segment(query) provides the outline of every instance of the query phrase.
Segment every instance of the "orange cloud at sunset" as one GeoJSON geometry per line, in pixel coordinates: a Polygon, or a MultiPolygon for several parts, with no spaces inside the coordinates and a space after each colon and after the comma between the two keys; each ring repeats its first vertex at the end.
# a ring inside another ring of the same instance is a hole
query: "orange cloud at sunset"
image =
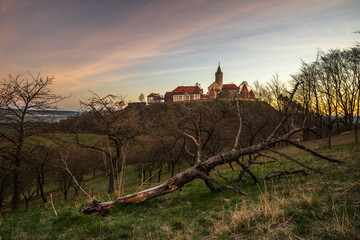
{"type": "Polygon", "coordinates": [[[211,83],[215,66],[219,60],[224,63],[225,77],[234,82],[244,80],[252,81],[256,79],[267,81],[275,71],[285,77],[297,70],[300,58],[310,58],[316,53],[316,48],[347,47],[357,38],[352,33],[360,23],[356,11],[360,5],[358,1],[227,1],[202,0],[196,1],[67,1],[15,1],[5,0],[0,4],[0,75],[5,76],[9,73],[24,73],[26,69],[57,77],[53,89],[62,95],[72,95],[64,103],[63,108],[78,109],[78,100],[88,96],[87,89],[102,92],[110,90],[126,95],[129,100],[136,100],[139,93],[163,92],[182,83],[211,83]],[[262,59],[271,59],[275,62],[290,59],[282,68],[272,67],[262,59]],[[253,65],[244,67],[247,62],[253,65]]]}

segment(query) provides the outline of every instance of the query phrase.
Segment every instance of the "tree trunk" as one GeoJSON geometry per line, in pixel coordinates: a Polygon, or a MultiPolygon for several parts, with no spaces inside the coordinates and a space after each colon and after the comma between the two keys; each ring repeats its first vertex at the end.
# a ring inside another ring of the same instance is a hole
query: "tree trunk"
{"type": "Polygon", "coordinates": [[[161,166],[158,173],[158,178],[157,182],[160,183],[161,179],[162,167],[163,166],[161,166]]]}
{"type": "Polygon", "coordinates": [[[0,209],[2,208],[3,202],[6,194],[5,193],[6,189],[5,188],[6,176],[2,181],[0,189],[0,209]]]}
{"type": "Polygon", "coordinates": [[[40,188],[39,183],[40,185],[39,181],[39,177],[37,177],[37,183],[36,196],[39,196],[40,194],[40,188]]]}
{"type": "Polygon", "coordinates": [[[330,150],[331,148],[331,136],[332,132],[331,134],[332,130],[332,128],[330,125],[328,128],[328,146],[330,150]]]}
{"type": "Polygon", "coordinates": [[[114,192],[115,186],[115,181],[114,176],[111,172],[109,175],[109,181],[108,185],[109,183],[108,189],[108,193],[110,194],[114,192]]]}
{"type": "Polygon", "coordinates": [[[171,162],[171,177],[175,176],[174,175],[175,167],[175,163],[171,162]]]}
{"type": "Polygon", "coordinates": [[[177,177],[173,177],[163,184],[140,192],[122,197],[117,198],[116,201],[106,202],[102,203],[98,201],[94,200],[90,207],[86,207],[82,209],[82,212],[86,214],[100,213],[101,214],[107,213],[108,209],[114,206],[115,202],[126,204],[135,204],[143,202],[160,196],[174,191],[179,189],[178,185],[176,181],[177,177]]]}
{"type": "Polygon", "coordinates": [[[338,113],[337,106],[335,109],[335,114],[336,126],[337,130],[336,128],[336,133],[339,134],[340,132],[339,122],[338,113]]]}
{"type": "Polygon", "coordinates": [[[319,129],[320,127],[320,137],[318,138],[323,138],[324,136],[324,132],[323,134],[324,130],[323,128],[324,128],[323,120],[319,115],[319,120],[317,120],[321,122],[319,122],[320,126],[319,129]]]}
{"type": "Polygon", "coordinates": [[[332,117],[331,112],[332,114],[331,103],[332,102],[328,101],[328,109],[329,113],[328,118],[328,126],[327,124],[328,130],[328,146],[330,150],[331,148],[331,143],[332,127],[333,125],[331,117],[332,117]]]}
{"type": "Polygon", "coordinates": [[[43,187],[44,187],[44,174],[42,174],[42,177],[38,176],[37,179],[38,188],[37,191],[38,192],[40,191],[41,198],[44,203],[48,202],[47,201],[47,199],[45,195],[43,187]]]}
{"type": "Polygon", "coordinates": [[[202,143],[201,138],[202,138],[201,134],[202,128],[202,122],[201,113],[199,113],[198,122],[198,130],[197,128],[198,134],[197,138],[198,143],[197,150],[197,164],[201,163],[202,159],[202,143]]]}
{"type": "Polygon", "coordinates": [[[11,203],[12,207],[12,209],[17,209],[19,207],[20,197],[20,187],[19,170],[19,166],[15,166],[15,168],[13,172],[13,195],[11,203]]]}
{"type": "Polygon", "coordinates": [[[355,128],[355,139],[356,147],[358,148],[359,139],[358,138],[358,129],[359,121],[360,105],[360,89],[358,89],[357,107],[356,119],[355,128]]]}
{"type": "Polygon", "coordinates": [[[78,187],[74,187],[74,197],[76,200],[79,196],[79,188],[78,187]]]}
{"type": "Polygon", "coordinates": [[[4,196],[0,195],[0,209],[1,209],[3,204],[4,196]]]}
{"type": "MultiPolygon", "coordinates": [[[[304,129],[303,132],[303,141],[308,141],[309,139],[309,133],[308,129],[304,129]]],[[[308,123],[310,123],[310,119],[308,118],[306,118],[305,125],[306,123],[306,127],[307,126],[311,125],[308,123]]]]}
{"type": "Polygon", "coordinates": [[[347,131],[350,131],[351,130],[350,127],[350,121],[348,113],[345,111],[343,116],[344,116],[343,120],[344,119],[345,130],[347,131]]]}

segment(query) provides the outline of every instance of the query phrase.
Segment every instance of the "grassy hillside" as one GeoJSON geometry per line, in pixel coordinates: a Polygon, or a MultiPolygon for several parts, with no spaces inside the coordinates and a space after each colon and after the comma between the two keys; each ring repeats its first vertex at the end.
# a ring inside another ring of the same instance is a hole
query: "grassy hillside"
{"type": "MultiPolygon", "coordinates": [[[[196,180],[186,185],[181,191],[134,206],[115,206],[107,216],[87,216],[79,213],[79,209],[86,204],[86,200],[55,202],[58,218],[50,205],[2,213],[0,219],[0,238],[5,239],[277,239],[360,239],[360,153],[352,142],[354,133],[346,133],[334,137],[334,146],[332,151],[322,148],[327,140],[316,140],[305,143],[325,154],[343,160],[346,164],[336,165],[316,159],[292,147],[284,147],[279,150],[288,153],[300,160],[325,171],[324,175],[309,172],[307,175],[295,175],[264,181],[254,186],[250,178],[245,182],[235,185],[248,193],[247,197],[225,190],[215,194],[211,193],[202,181],[196,180]]],[[[264,177],[270,172],[288,169],[301,169],[290,162],[282,160],[271,166],[257,165],[252,168],[258,175],[264,177]]],[[[221,168],[217,170],[230,179],[235,179],[238,172],[233,173],[229,168],[221,168]]],[[[105,181],[101,179],[97,179],[91,184],[98,185],[105,181]]],[[[100,195],[101,200],[109,200],[112,196],[100,195]]],[[[136,191],[135,186],[126,191],[136,191]]]]}

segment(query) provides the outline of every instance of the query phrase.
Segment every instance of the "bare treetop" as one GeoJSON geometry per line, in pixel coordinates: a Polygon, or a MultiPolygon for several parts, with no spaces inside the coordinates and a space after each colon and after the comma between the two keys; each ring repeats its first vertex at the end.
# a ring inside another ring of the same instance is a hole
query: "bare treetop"
{"type": "Polygon", "coordinates": [[[33,124],[34,121],[38,122],[45,119],[41,117],[58,108],[55,104],[64,99],[56,94],[48,87],[52,84],[53,77],[42,78],[40,73],[35,77],[28,71],[30,78],[19,75],[15,77],[10,75],[0,83],[0,139],[4,143],[0,151],[0,156],[6,161],[13,176],[13,188],[12,207],[17,209],[20,201],[21,178],[20,170],[24,162],[27,150],[26,146],[27,144],[26,139],[31,136],[37,134],[41,134],[41,129],[42,125],[38,124],[33,124]]]}
{"type": "Polygon", "coordinates": [[[4,109],[4,108],[15,109],[21,112],[28,109],[40,110],[53,109],[57,109],[56,104],[64,98],[55,94],[49,87],[52,83],[55,77],[46,77],[45,79],[41,77],[40,72],[36,77],[29,73],[30,79],[24,76],[20,75],[14,76],[10,74],[7,78],[2,81],[0,85],[0,107],[4,109]]]}

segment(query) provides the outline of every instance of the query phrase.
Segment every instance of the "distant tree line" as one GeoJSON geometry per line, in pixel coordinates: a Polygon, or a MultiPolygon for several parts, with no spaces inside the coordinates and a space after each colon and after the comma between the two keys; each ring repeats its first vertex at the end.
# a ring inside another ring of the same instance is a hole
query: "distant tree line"
{"type": "Polygon", "coordinates": [[[306,119],[306,126],[311,127],[313,131],[303,132],[303,140],[307,140],[311,137],[329,137],[328,146],[331,147],[331,136],[334,132],[338,133],[355,129],[355,141],[358,142],[358,138],[360,93],[360,49],[358,45],[351,48],[342,50],[337,49],[326,52],[319,51],[315,61],[308,63],[302,62],[299,72],[293,75],[287,87],[284,82],[280,81],[278,75],[275,75],[271,81],[265,84],[255,83],[255,88],[260,99],[268,103],[281,112],[288,98],[288,87],[292,87],[297,82],[303,82],[296,94],[291,108],[292,114],[296,114],[300,120],[306,119]]]}

